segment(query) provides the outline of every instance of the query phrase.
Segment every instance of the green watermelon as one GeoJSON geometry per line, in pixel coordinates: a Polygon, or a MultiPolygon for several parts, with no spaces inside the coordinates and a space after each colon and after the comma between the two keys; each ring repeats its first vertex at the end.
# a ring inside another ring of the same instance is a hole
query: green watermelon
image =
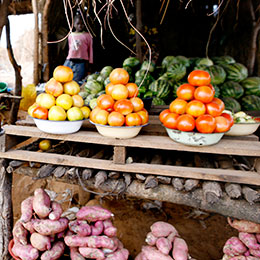
{"type": "Polygon", "coordinates": [[[180,64],[171,64],[167,69],[167,77],[170,79],[168,80],[176,81],[174,82],[181,80],[186,74],[186,67],[184,65],[180,64]]]}
{"type": "Polygon", "coordinates": [[[156,97],[154,97],[152,101],[152,105],[158,106],[159,105],[166,105],[166,104],[163,99],[156,97]]]}
{"type": "Polygon", "coordinates": [[[97,95],[95,94],[90,94],[85,98],[84,103],[86,106],[89,106],[89,104],[92,99],[97,97],[97,95]]]}
{"type": "Polygon", "coordinates": [[[179,55],[180,56],[176,56],[176,58],[177,62],[185,66],[185,67],[189,67],[191,62],[190,61],[187,57],[179,55]]]}
{"type": "Polygon", "coordinates": [[[162,99],[166,99],[168,97],[171,90],[169,82],[163,78],[160,77],[160,78],[153,82],[149,85],[149,90],[152,91],[153,95],[157,97],[162,99]]]}
{"type": "Polygon", "coordinates": [[[227,56],[213,57],[212,59],[215,64],[220,65],[232,64],[236,62],[234,58],[230,56],[226,55],[227,56]]]}
{"type": "Polygon", "coordinates": [[[104,79],[108,77],[112,71],[113,69],[113,67],[111,66],[106,66],[102,68],[100,72],[100,74],[104,79]]]}
{"type": "Polygon", "coordinates": [[[148,70],[149,72],[153,72],[155,69],[155,63],[151,62],[149,67],[149,62],[148,61],[144,61],[141,66],[140,70],[146,70],[144,71],[148,70]]]}
{"type": "Polygon", "coordinates": [[[124,69],[128,72],[129,76],[132,75],[132,70],[133,72],[132,67],[128,66],[123,66],[123,70],[124,69]]]}
{"type": "Polygon", "coordinates": [[[82,91],[78,93],[84,100],[88,95],[89,95],[86,91],[82,91]]]}
{"type": "Polygon", "coordinates": [[[110,80],[108,76],[104,81],[104,86],[105,86],[110,83],[110,80]]]}
{"type": "Polygon", "coordinates": [[[93,110],[97,105],[97,98],[92,98],[94,99],[91,99],[89,103],[89,107],[93,110]]]}
{"type": "Polygon", "coordinates": [[[212,66],[214,64],[212,60],[208,58],[200,58],[196,60],[196,66],[201,65],[212,66]]]}
{"type": "Polygon", "coordinates": [[[96,80],[100,73],[98,72],[99,73],[94,73],[87,76],[87,81],[90,80],[96,80]]]}
{"type": "Polygon", "coordinates": [[[228,81],[226,82],[220,86],[220,90],[222,98],[223,97],[231,97],[237,99],[239,99],[242,95],[243,97],[244,92],[244,88],[237,82],[233,81],[228,81]]]}
{"type": "Polygon", "coordinates": [[[234,113],[239,112],[237,111],[241,111],[241,106],[239,102],[235,99],[231,97],[223,97],[221,100],[223,101],[225,105],[225,109],[233,112],[234,113]]]}
{"type": "Polygon", "coordinates": [[[97,80],[100,84],[104,85],[104,81],[105,79],[101,74],[97,77],[96,82],[97,80]]]}
{"type": "Polygon", "coordinates": [[[221,66],[217,65],[212,65],[207,68],[207,70],[209,73],[211,77],[211,84],[216,85],[222,84],[225,81],[226,77],[226,73],[225,71],[221,66]]]}
{"type": "Polygon", "coordinates": [[[96,94],[102,90],[103,89],[103,85],[99,82],[96,80],[89,80],[85,83],[84,87],[85,91],[90,94],[96,94]]]}
{"type": "Polygon", "coordinates": [[[139,59],[135,57],[130,57],[126,58],[123,62],[123,67],[128,66],[132,68],[138,66],[140,63],[139,59]]]}
{"type": "Polygon", "coordinates": [[[245,94],[248,95],[255,95],[260,96],[260,77],[249,77],[247,78],[241,82],[242,87],[243,86],[245,90],[245,94]]]}
{"type": "Polygon", "coordinates": [[[260,111],[260,97],[259,97],[255,95],[246,95],[248,96],[244,96],[241,100],[241,103],[243,110],[248,111],[260,111]]]}
{"type": "Polygon", "coordinates": [[[149,90],[144,94],[144,98],[153,97],[153,92],[150,90],[149,90]]]}
{"type": "Polygon", "coordinates": [[[167,57],[163,57],[165,58],[163,59],[161,64],[164,69],[166,69],[172,64],[178,63],[177,58],[176,60],[175,56],[165,56],[167,57]]]}
{"type": "Polygon", "coordinates": [[[247,78],[248,76],[248,70],[243,64],[239,63],[234,63],[232,64],[222,65],[225,70],[227,74],[227,75],[226,79],[234,81],[239,82],[247,78]]]}
{"type": "Polygon", "coordinates": [[[107,91],[103,90],[101,91],[95,95],[97,96],[95,97],[98,97],[104,94],[106,94],[106,92],[107,91]]]}
{"type": "Polygon", "coordinates": [[[215,95],[213,96],[218,98],[220,95],[220,88],[217,86],[215,85],[213,86],[215,90],[215,95]]]}

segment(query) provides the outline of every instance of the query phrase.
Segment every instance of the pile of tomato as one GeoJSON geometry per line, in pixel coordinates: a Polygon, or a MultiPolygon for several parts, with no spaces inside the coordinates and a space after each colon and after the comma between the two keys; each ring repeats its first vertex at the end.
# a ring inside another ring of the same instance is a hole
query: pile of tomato
{"type": "Polygon", "coordinates": [[[228,131],[233,124],[233,117],[228,113],[223,112],[225,107],[223,102],[221,99],[214,97],[215,93],[214,87],[210,83],[211,78],[208,72],[201,70],[193,70],[188,76],[188,82],[178,87],[177,92],[177,98],[170,103],[169,108],[162,111],[159,116],[160,120],[165,127],[182,131],[206,133],[219,133],[228,131]]]}
{"type": "Polygon", "coordinates": [[[115,126],[138,126],[143,125],[147,123],[149,118],[147,110],[144,108],[144,104],[142,100],[138,96],[138,86],[134,83],[129,83],[129,75],[127,71],[121,68],[116,68],[111,72],[109,77],[110,83],[106,85],[105,90],[106,94],[100,95],[97,100],[97,105],[91,112],[89,117],[91,121],[97,124],[115,126]]]}

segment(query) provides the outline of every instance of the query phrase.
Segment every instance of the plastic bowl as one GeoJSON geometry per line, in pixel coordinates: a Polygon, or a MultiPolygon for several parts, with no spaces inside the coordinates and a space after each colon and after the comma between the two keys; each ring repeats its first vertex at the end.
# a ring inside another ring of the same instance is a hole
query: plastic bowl
{"type": "Polygon", "coordinates": [[[257,130],[260,124],[260,121],[257,119],[255,123],[234,123],[234,124],[229,131],[225,133],[225,135],[230,136],[244,136],[252,134],[257,130]]]}
{"type": "Polygon", "coordinates": [[[34,121],[36,125],[41,131],[52,134],[69,134],[77,132],[81,127],[83,123],[84,120],[70,121],[59,121],[45,120],[33,118],[34,121]]]}
{"type": "Polygon", "coordinates": [[[165,127],[168,134],[170,138],[179,143],[190,146],[207,146],[215,144],[219,142],[222,137],[223,137],[224,133],[213,133],[209,134],[194,132],[187,132],[171,129],[165,127]]]}
{"type": "Polygon", "coordinates": [[[96,126],[97,131],[102,135],[102,136],[115,138],[120,139],[127,139],[132,138],[138,135],[143,126],[149,125],[147,124],[139,126],[113,126],[97,124],[93,122],[90,119],[90,123],[96,126]]]}
{"type": "Polygon", "coordinates": [[[10,241],[8,245],[8,250],[13,259],[17,260],[21,260],[21,259],[13,254],[12,249],[14,244],[14,240],[13,239],[11,240],[10,241]]]}
{"type": "Polygon", "coordinates": [[[3,92],[7,90],[8,84],[4,82],[0,82],[0,92],[3,92]]]}

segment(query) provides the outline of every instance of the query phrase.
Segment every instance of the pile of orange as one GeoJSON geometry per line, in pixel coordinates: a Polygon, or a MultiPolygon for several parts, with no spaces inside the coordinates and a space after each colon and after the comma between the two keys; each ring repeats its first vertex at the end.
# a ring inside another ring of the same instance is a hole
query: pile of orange
{"type": "Polygon", "coordinates": [[[193,131],[203,133],[219,133],[228,131],[233,124],[233,117],[228,113],[223,113],[225,106],[221,99],[214,97],[215,93],[214,87],[210,83],[211,78],[208,72],[201,70],[193,70],[188,76],[188,83],[179,86],[177,90],[177,98],[170,103],[169,108],[162,111],[159,116],[160,120],[165,127],[182,131],[192,132],[193,131]]]}
{"type": "Polygon", "coordinates": [[[39,119],[60,121],[69,120],[69,121],[82,120],[88,118],[90,113],[90,108],[84,106],[84,101],[82,97],[78,94],[80,91],[80,87],[77,82],[73,80],[73,72],[71,68],[64,66],[57,66],[53,72],[53,76],[45,85],[45,92],[40,94],[36,98],[36,102],[28,108],[28,114],[33,117],[39,119]]]}
{"type": "Polygon", "coordinates": [[[105,90],[106,94],[103,94],[97,98],[97,106],[91,111],[90,116],[91,121],[97,124],[115,126],[138,126],[143,125],[147,123],[149,118],[147,110],[144,108],[144,104],[142,100],[138,96],[138,86],[134,83],[129,83],[129,75],[127,71],[122,68],[116,68],[110,73],[109,77],[110,83],[106,85],[105,90]]]}

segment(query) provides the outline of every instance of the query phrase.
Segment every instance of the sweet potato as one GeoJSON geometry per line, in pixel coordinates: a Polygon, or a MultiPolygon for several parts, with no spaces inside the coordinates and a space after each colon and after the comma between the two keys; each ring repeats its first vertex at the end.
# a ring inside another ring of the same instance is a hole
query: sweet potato
{"type": "Polygon", "coordinates": [[[150,227],[153,235],[157,237],[167,237],[170,233],[174,232],[178,234],[177,230],[170,224],[166,222],[161,221],[157,221],[159,222],[156,222],[150,227]]]}
{"type": "Polygon", "coordinates": [[[69,236],[65,236],[64,239],[65,244],[70,247],[88,247],[88,239],[89,241],[88,237],[83,237],[76,235],[71,235],[69,236]]]}
{"type": "Polygon", "coordinates": [[[67,228],[68,224],[68,219],[66,218],[60,218],[59,220],[41,219],[42,220],[37,219],[33,219],[32,221],[33,225],[33,228],[39,233],[46,236],[51,235],[62,232],[63,231],[67,228]]]}
{"type": "Polygon", "coordinates": [[[249,249],[251,255],[256,257],[260,257],[260,250],[249,249]]]}
{"type": "Polygon", "coordinates": [[[35,231],[33,227],[33,223],[30,221],[26,223],[22,223],[23,227],[31,233],[34,233],[35,231]]]}
{"type": "Polygon", "coordinates": [[[241,255],[237,256],[235,256],[230,258],[229,260],[246,260],[246,257],[241,255]]]}
{"type": "Polygon", "coordinates": [[[85,258],[79,253],[78,248],[74,247],[71,247],[70,250],[70,259],[73,260],[85,260],[85,258]]]}
{"type": "Polygon", "coordinates": [[[113,253],[108,255],[107,255],[106,259],[109,260],[109,259],[112,260],[127,260],[129,256],[129,253],[127,249],[123,248],[124,249],[119,249],[113,253]]]}
{"type": "Polygon", "coordinates": [[[37,233],[33,233],[30,237],[30,241],[32,246],[38,250],[41,251],[45,251],[51,249],[51,242],[49,237],[41,235],[42,234],[37,233]]]}
{"type": "Polygon", "coordinates": [[[248,250],[242,255],[246,256],[250,256],[250,251],[248,250]]]}
{"type": "Polygon", "coordinates": [[[109,237],[113,237],[117,236],[117,228],[113,226],[109,227],[105,229],[104,230],[104,234],[109,237]]]}
{"type": "Polygon", "coordinates": [[[260,258],[258,257],[252,256],[248,256],[247,255],[246,260],[260,260],[260,258]]]}
{"type": "Polygon", "coordinates": [[[140,253],[136,256],[134,260],[142,260],[143,258],[142,257],[143,253],[142,252],[140,253]]]}
{"type": "Polygon", "coordinates": [[[15,243],[17,241],[23,245],[27,245],[27,239],[28,231],[25,229],[20,220],[18,220],[15,224],[12,232],[15,243]]]}
{"type": "Polygon", "coordinates": [[[148,245],[152,246],[155,245],[158,238],[159,237],[154,236],[152,232],[148,232],[150,233],[147,233],[145,241],[148,245]]]}
{"type": "Polygon", "coordinates": [[[95,226],[91,225],[91,235],[96,236],[100,235],[103,231],[104,227],[103,225],[103,221],[99,220],[100,221],[96,221],[94,225],[95,226]]]}
{"type": "Polygon", "coordinates": [[[22,201],[21,206],[21,219],[20,217],[21,222],[26,223],[31,220],[33,213],[33,200],[34,198],[35,197],[31,196],[26,199],[22,201]]]}
{"type": "Polygon", "coordinates": [[[105,259],[105,256],[102,250],[95,248],[83,247],[79,247],[79,250],[80,254],[86,258],[93,259],[105,259]]]}
{"type": "Polygon", "coordinates": [[[256,233],[258,234],[255,234],[256,238],[259,244],[260,242],[260,234],[256,233]]]}
{"type": "Polygon", "coordinates": [[[165,255],[163,254],[158,250],[154,247],[150,246],[143,246],[142,248],[142,252],[147,259],[152,260],[173,260],[173,258],[168,255],[165,255]]]}
{"type": "Polygon", "coordinates": [[[112,227],[113,225],[111,220],[109,219],[107,219],[103,221],[104,230],[105,229],[109,227],[112,227]]]}
{"type": "Polygon", "coordinates": [[[115,245],[115,243],[113,239],[105,236],[89,236],[88,239],[88,247],[95,248],[104,248],[113,249],[115,245]]]}
{"type": "Polygon", "coordinates": [[[243,232],[239,232],[239,238],[249,249],[253,249],[258,250],[260,249],[260,245],[257,242],[257,240],[254,234],[247,233],[243,232]]]}
{"type": "Polygon", "coordinates": [[[12,249],[13,254],[18,257],[22,260],[34,260],[38,259],[39,255],[39,254],[38,250],[33,247],[32,245],[23,245],[18,242],[16,243],[15,243],[12,249]]]}
{"type": "Polygon", "coordinates": [[[223,252],[228,255],[231,256],[238,256],[244,254],[247,250],[247,249],[243,243],[238,239],[240,238],[234,237],[230,237],[226,242],[223,248],[223,252]]]}
{"type": "Polygon", "coordinates": [[[33,209],[38,216],[40,218],[44,218],[48,216],[51,210],[50,206],[51,204],[50,198],[46,192],[41,188],[39,188],[34,191],[33,205],[33,209]]]}
{"type": "Polygon", "coordinates": [[[49,215],[49,219],[54,220],[58,220],[61,216],[63,212],[61,205],[57,202],[56,201],[52,201],[51,204],[51,208],[52,210],[49,215]]]}
{"type": "Polygon", "coordinates": [[[184,239],[177,237],[174,239],[173,246],[172,255],[175,260],[187,260],[188,258],[188,247],[184,239]]]}
{"type": "Polygon", "coordinates": [[[230,260],[231,256],[227,256],[229,255],[224,254],[221,260],[230,260]]]}
{"type": "Polygon", "coordinates": [[[170,251],[172,248],[172,244],[167,238],[161,237],[157,239],[156,244],[157,249],[162,253],[168,255],[170,251]]]}
{"type": "Polygon", "coordinates": [[[78,211],[76,215],[78,220],[86,220],[90,222],[94,222],[100,220],[104,220],[108,219],[114,215],[108,210],[98,206],[86,206],[84,207],[83,207],[78,211]]]}
{"type": "Polygon", "coordinates": [[[83,220],[74,220],[69,223],[69,229],[75,233],[76,233],[80,236],[87,236],[91,235],[91,228],[89,224],[88,225],[87,221],[83,220]]]}
{"type": "Polygon", "coordinates": [[[179,237],[178,231],[177,233],[175,232],[170,233],[167,237],[168,241],[169,240],[172,244],[173,242],[175,238],[175,237],[179,237]]]}
{"type": "Polygon", "coordinates": [[[255,223],[250,221],[244,220],[233,220],[229,217],[227,217],[229,225],[241,232],[252,233],[260,233],[260,224],[255,223]]]}
{"type": "Polygon", "coordinates": [[[53,246],[50,250],[46,251],[42,254],[40,259],[43,260],[55,260],[60,258],[63,254],[65,249],[65,245],[64,242],[60,241],[56,241],[58,242],[55,242],[53,246]]]}

